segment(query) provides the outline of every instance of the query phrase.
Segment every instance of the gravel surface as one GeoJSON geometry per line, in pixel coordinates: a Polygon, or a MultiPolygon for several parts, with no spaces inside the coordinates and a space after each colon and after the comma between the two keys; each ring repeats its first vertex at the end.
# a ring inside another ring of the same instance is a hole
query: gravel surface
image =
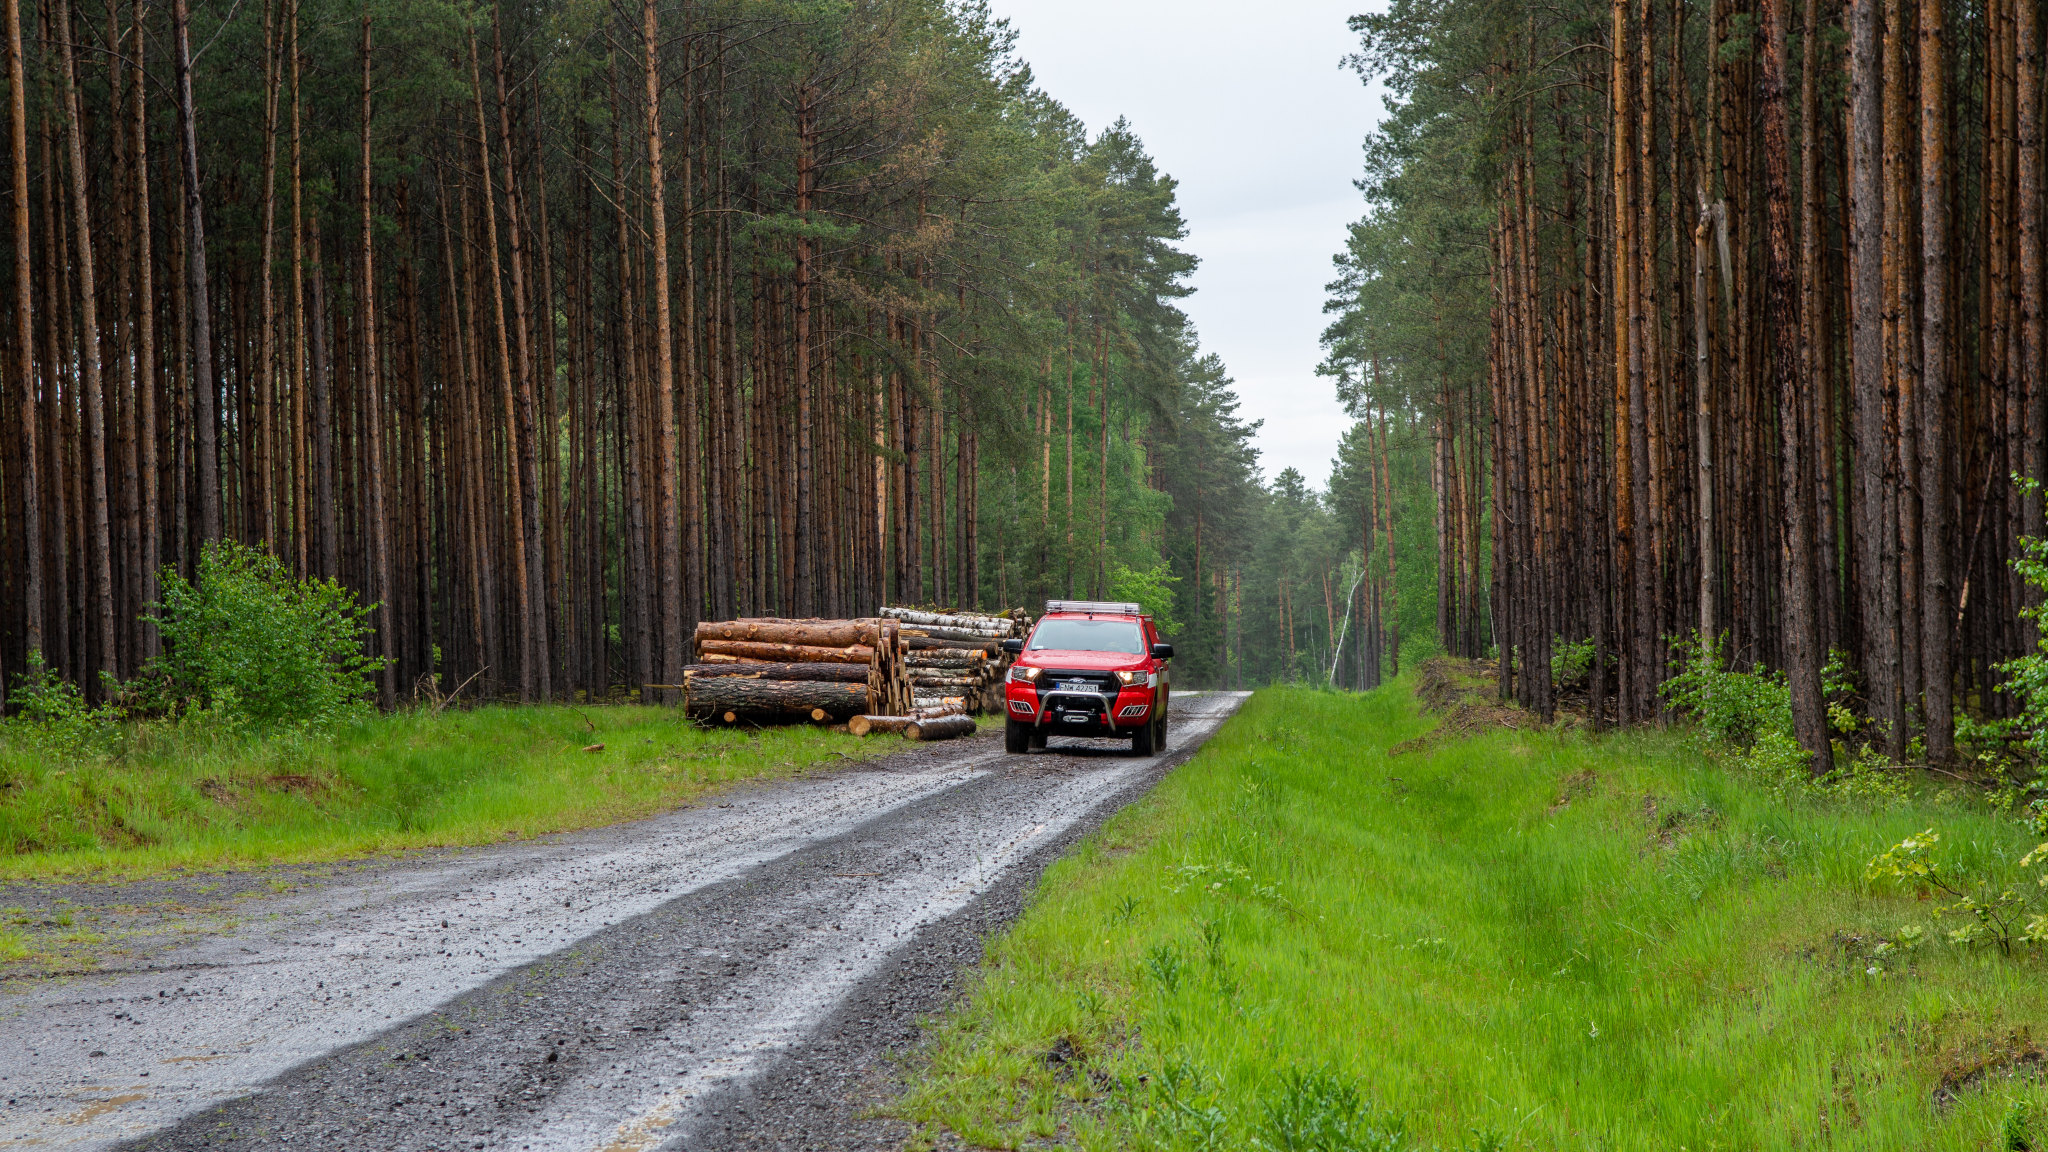
{"type": "Polygon", "coordinates": [[[1152,783],[1235,710],[1241,696],[1185,694],[1176,699],[1174,750],[1138,759],[1098,744],[1011,758],[988,738],[918,749],[819,778],[726,792],[714,805],[575,836],[462,852],[322,879],[286,895],[241,900],[232,932],[167,947],[124,969],[33,985],[0,1001],[0,1147],[280,1147],[429,1149],[892,1148],[902,1134],[863,1114],[889,1091],[890,1055],[914,1039],[917,1016],[944,1006],[960,967],[978,960],[982,939],[1008,919],[1046,861],[1152,783]]]}

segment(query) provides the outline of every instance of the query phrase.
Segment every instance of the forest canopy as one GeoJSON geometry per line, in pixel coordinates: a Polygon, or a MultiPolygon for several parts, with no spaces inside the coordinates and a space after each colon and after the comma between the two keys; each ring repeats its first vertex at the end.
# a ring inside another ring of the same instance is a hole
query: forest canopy
{"type": "Polygon", "coordinates": [[[484,4],[461,0],[116,0],[9,3],[13,247],[0,340],[0,685],[13,682],[34,650],[89,693],[150,666],[165,642],[149,620],[169,572],[189,581],[211,540],[267,549],[297,577],[335,578],[363,603],[384,706],[424,685],[533,699],[610,693],[672,678],[700,618],[868,614],[881,602],[996,606],[1140,590],[1183,629],[1188,682],[1309,673],[1327,658],[1343,544],[1301,555],[1271,535],[1321,499],[1287,482],[1268,490],[1226,374],[1176,307],[1194,265],[1169,178],[1123,121],[1091,132],[1038,85],[986,7],[929,0],[593,0],[484,4]]]}

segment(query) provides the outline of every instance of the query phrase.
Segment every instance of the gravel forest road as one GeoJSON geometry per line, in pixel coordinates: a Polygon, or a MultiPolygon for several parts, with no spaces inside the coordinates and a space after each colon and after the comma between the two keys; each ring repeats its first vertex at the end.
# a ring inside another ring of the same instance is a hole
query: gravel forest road
{"type": "Polygon", "coordinates": [[[1104,741],[1009,757],[989,738],[925,747],[811,779],[729,790],[710,804],[615,828],[418,859],[256,904],[233,929],[117,969],[0,995],[0,1149],[12,1148],[717,1149],[893,1148],[905,1130],[866,1111],[889,1094],[894,1054],[915,1040],[917,1018],[945,1007],[958,971],[979,959],[983,940],[1012,916],[1043,866],[1192,752],[1241,704],[1243,693],[1187,693],[1174,698],[1172,750],[1146,759],[1104,741]]]}

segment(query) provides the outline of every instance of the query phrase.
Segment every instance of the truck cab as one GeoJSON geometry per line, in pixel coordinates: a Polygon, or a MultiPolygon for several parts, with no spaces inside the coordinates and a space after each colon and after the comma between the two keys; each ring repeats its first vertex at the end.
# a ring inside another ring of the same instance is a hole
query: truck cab
{"type": "Polygon", "coordinates": [[[1169,693],[1168,668],[1173,646],[1160,640],[1153,618],[1134,603],[1053,600],[1027,638],[1004,640],[1004,648],[1016,657],[1004,680],[1006,750],[1017,754],[1044,747],[1049,736],[1130,738],[1135,755],[1151,755],[1165,749],[1169,693]]]}

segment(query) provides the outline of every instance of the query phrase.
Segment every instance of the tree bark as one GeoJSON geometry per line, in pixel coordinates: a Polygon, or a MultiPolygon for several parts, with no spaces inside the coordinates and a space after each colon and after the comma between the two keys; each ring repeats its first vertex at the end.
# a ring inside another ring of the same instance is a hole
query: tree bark
{"type": "Polygon", "coordinates": [[[741,714],[807,715],[817,708],[841,719],[862,714],[867,710],[868,691],[867,684],[824,681],[759,679],[744,676],[690,677],[685,695],[687,712],[694,716],[719,715],[730,711],[741,714]]]}
{"type": "Polygon", "coordinates": [[[1818,778],[1833,768],[1821,692],[1814,591],[1811,486],[1809,482],[1804,395],[1797,379],[1795,356],[1803,333],[1795,288],[1790,192],[1787,168],[1788,133],[1784,71],[1786,39],[1785,0],[1762,0],[1762,14],[1767,36],[1761,71],[1767,229],[1767,340],[1771,348],[1771,384],[1777,398],[1781,440],[1781,528],[1784,534],[1786,598],[1783,631],[1795,735],[1812,759],[1811,773],[1818,778]]]}
{"type": "Polygon", "coordinates": [[[670,273],[662,145],[661,88],[657,57],[659,28],[655,0],[643,0],[643,37],[646,132],[651,201],[653,285],[656,320],[654,355],[655,415],[656,557],[661,638],[659,668],[680,667],[685,657],[681,618],[683,592],[682,551],[677,514],[678,475],[675,414],[674,346],[670,292],[670,273]]]}
{"type": "Polygon", "coordinates": [[[29,140],[26,119],[26,82],[19,0],[6,0],[11,139],[14,147],[12,220],[14,237],[16,370],[21,394],[19,403],[21,444],[24,462],[21,484],[24,578],[23,590],[24,646],[27,653],[40,655],[44,650],[43,621],[44,609],[42,518],[38,452],[33,295],[28,167],[29,140]]]}
{"type": "Polygon", "coordinates": [[[1944,14],[1945,0],[1921,0],[1919,35],[1921,157],[1922,315],[1918,443],[1920,455],[1921,530],[1920,542],[1922,703],[1927,753],[1931,762],[1944,763],[1955,757],[1951,694],[1950,643],[1955,611],[1949,585],[1947,525],[1949,460],[1948,455],[1949,250],[1948,243],[1948,102],[1944,14]]]}
{"type": "Polygon", "coordinates": [[[1851,72],[1849,142],[1849,321],[1858,507],[1853,519],[1864,655],[1863,670],[1874,719],[1896,725],[1897,650],[1882,573],[1888,566],[1896,570],[1896,558],[1884,547],[1887,493],[1891,481],[1885,425],[1884,216],[1881,98],[1884,67],[1879,42],[1879,0],[1848,0],[1849,43],[1851,72]]]}
{"type": "Polygon", "coordinates": [[[374,264],[371,73],[372,27],[367,2],[361,18],[361,106],[360,110],[361,182],[361,244],[362,278],[359,323],[362,329],[364,362],[362,368],[366,433],[367,535],[378,654],[386,661],[378,677],[380,705],[387,711],[395,707],[395,652],[393,617],[383,443],[382,379],[376,320],[376,284],[374,264]]]}
{"type": "MultiPolygon", "coordinates": [[[[116,642],[105,432],[106,428],[94,245],[91,224],[91,200],[83,139],[82,111],[72,41],[73,34],[67,0],[57,0],[54,18],[59,42],[74,232],[76,239],[75,265],[79,283],[79,357],[83,391],[85,433],[83,444],[88,485],[85,560],[89,566],[91,659],[90,670],[105,676],[117,675],[116,642]]],[[[98,677],[88,677],[84,688],[96,700],[102,687],[98,677]]]]}
{"type": "Polygon", "coordinates": [[[975,721],[964,715],[955,715],[918,720],[902,729],[906,738],[917,741],[932,741],[950,739],[974,735],[976,728],[975,721]]]}
{"type": "Polygon", "coordinates": [[[216,408],[217,384],[214,374],[206,242],[197,142],[196,111],[193,92],[188,0],[173,0],[174,46],[182,142],[186,228],[185,247],[193,405],[199,513],[198,538],[207,542],[220,540],[222,531],[216,408]]]}
{"type": "Polygon", "coordinates": [[[804,645],[774,642],[714,639],[698,641],[701,656],[719,655],[798,663],[870,663],[873,656],[873,648],[867,645],[829,646],[804,645]]]}
{"type": "Polygon", "coordinates": [[[506,229],[516,340],[516,429],[513,449],[519,458],[517,491],[523,519],[522,579],[527,590],[524,600],[527,671],[521,683],[531,680],[535,697],[544,700],[552,697],[544,526],[541,512],[539,430],[536,410],[535,361],[530,333],[519,191],[514,167],[503,50],[494,23],[494,66],[505,190],[506,229]]]}

